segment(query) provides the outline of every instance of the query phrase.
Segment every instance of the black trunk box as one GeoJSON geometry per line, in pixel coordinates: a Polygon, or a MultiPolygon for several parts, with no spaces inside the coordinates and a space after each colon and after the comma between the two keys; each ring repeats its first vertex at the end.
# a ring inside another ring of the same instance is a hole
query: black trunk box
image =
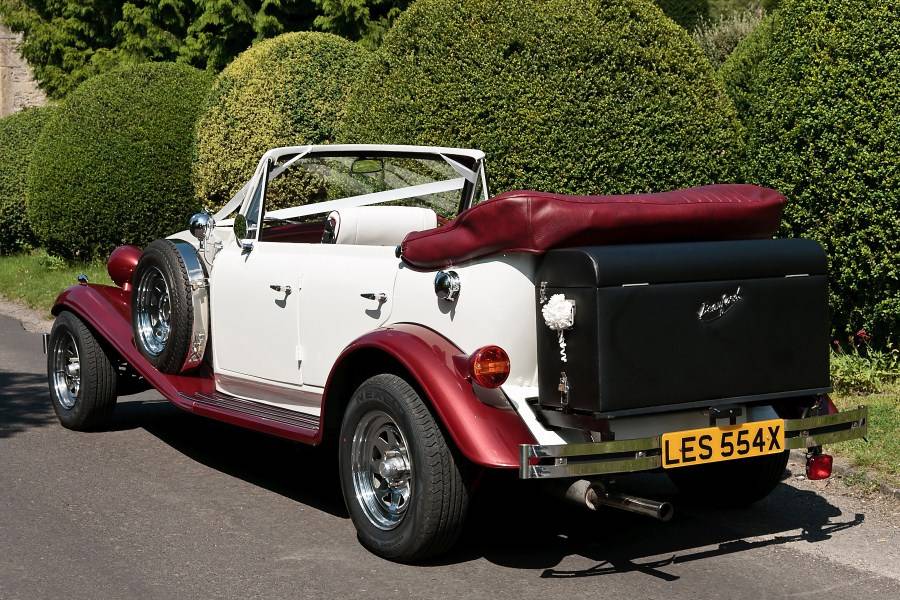
{"type": "Polygon", "coordinates": [[[788,239],[583,247],[552,250],[545,255],[538,272],[537,305],[539,400],[543,409],[599,417],[762,400],[825,392],[829,387],[829,351],[825,256],[819,244],[808,240],[788,239]],[[574,326],[565,333],[567,363],[562,361],[558,333],[547,328],[542,313],[543,301],[557,293],[576,302],[574,326]],[[564,371],[568,392],[561,391],[564,371]]]}

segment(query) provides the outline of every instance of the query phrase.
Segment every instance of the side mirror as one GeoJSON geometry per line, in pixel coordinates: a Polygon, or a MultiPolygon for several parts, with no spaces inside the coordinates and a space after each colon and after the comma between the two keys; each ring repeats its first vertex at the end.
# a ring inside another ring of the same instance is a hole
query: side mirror
{"type": "Polygon", "coordinates": [[[242,214],[238,213],[234,219],[233,229],[236,243],[241,248],[243,252],[249,252],[253,247],[253,240],[248,238],[248,223],[246,217],[242,214]]]}
{"type": "Polygon", "coordinates": [[[215,227],[215,221],[212,216],[204,212],[193,214],[190,220],[189,225],[189,232],[200,241],[202,246],[210,237],[215,227]]]}

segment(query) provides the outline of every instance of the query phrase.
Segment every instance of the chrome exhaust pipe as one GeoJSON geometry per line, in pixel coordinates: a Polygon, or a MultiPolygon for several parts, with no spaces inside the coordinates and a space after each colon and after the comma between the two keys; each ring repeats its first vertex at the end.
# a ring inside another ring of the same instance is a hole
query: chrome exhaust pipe
{"type": "Polygon", "coordinates": [[[593,504],[607,506],[638,514],[645,515],[664,522],[671,520],[674,514],[674,509],[671,503],[652,500],[624,494],[613,493],[602,490],[597,490],[593,487],[590,489],[595,492],[596,498],[593,504]]]}
{"type": "Polygon", "coordinates": [[[674,508],[671,503],[652,500],[608,491],[601,484],[582,479],[574,482],[564,491],[564,498],[575,503],[595,511],[601,506],[605,506],[643,515],[665,522],[670,521],[674,514],[674,508]]]}

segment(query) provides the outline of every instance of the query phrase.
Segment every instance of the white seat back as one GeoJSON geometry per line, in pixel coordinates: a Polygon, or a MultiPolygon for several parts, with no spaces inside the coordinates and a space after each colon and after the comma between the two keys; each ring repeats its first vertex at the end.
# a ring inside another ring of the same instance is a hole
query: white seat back
{"type": "Polygon", "coordinates": [[[437,227],[437,216],[433,210],[419,207],[389,206],[363,206],[342,209],[331,212],[327,218],[334,223],[333,239],[335,244],[390,246],[397,246],[409,232],[422,231],[437,227]]]}

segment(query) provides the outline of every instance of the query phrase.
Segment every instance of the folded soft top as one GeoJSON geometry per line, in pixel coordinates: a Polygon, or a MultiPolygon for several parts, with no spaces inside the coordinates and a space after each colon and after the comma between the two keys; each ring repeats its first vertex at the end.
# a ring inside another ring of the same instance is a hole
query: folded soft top
{"type": "Polygon", "coordinates": [[[753,185],[722,184],[661,193],[608,196],[572,196],[531,191],[510,191],[470,208],[442,227],[408,234],[401,244],[401,256],[408,265],[424,269],[445,267],[502,252],[544,253],[551,248],[634,243],[752,239],[771,237],[778,228],[785,199],[778,191],[753,185]]]}

